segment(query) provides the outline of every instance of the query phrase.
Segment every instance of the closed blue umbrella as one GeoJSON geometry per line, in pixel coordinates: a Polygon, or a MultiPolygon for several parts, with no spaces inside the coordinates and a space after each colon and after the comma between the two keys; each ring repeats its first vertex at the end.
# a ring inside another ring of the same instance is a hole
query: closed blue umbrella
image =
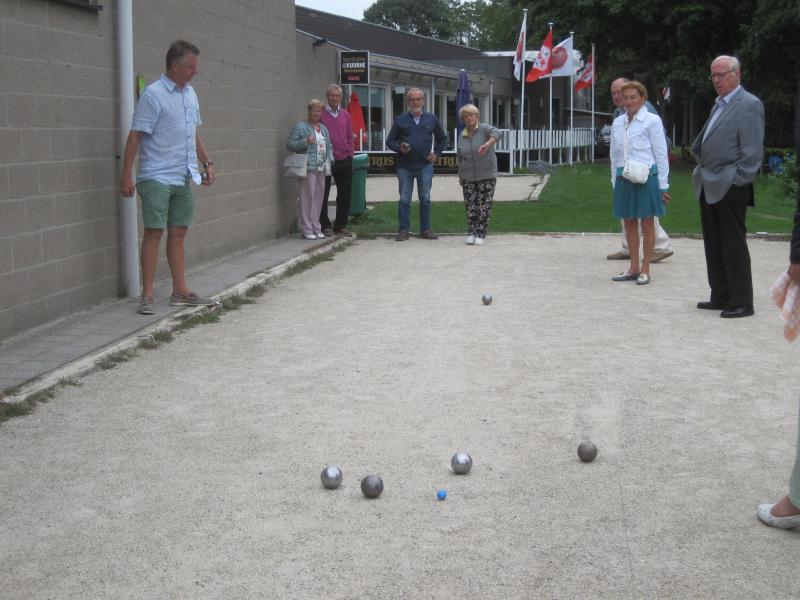
{"type": "Polygon", "coordinates": [[[465,125],[461,120],[459,114],[461,108],[467,104],[473,103],[468,74],[466,70],[462,69],[459,74],[458,85],[456,95],[456,110],[457,132],[459,136],[461,132],[464,129],[465,125]]]}

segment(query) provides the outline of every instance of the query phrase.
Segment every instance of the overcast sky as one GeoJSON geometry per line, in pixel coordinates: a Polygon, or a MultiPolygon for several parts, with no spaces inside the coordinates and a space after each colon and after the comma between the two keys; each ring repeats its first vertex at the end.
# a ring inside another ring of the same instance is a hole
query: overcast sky
{"type": "Polygon", "coordinates": [[[363,19],[363,12],[376,1],[374,0],[296,0],[297,5],[347,17],[359,20],[363,19]]]}

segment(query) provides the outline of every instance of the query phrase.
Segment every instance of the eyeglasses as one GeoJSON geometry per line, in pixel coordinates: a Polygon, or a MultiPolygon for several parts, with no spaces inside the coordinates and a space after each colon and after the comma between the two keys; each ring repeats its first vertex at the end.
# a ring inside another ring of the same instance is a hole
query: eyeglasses
{"type": "Polygon", "coordinates": [[[718,80],[722,78],[726,75],[735,71],[735,69],[730,69],[730,70],[719,73],[713,73],[709,76],[709,80],[714,81],[718,80]]]}

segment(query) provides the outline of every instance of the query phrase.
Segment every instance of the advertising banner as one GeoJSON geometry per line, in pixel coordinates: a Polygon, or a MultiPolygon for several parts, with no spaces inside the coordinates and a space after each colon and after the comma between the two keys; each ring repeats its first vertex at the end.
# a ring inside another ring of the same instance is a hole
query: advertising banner
{"type": "Polygon", "coordinates": [[[340,54],[340,83],[343,85],[364,85],[369,84],[369,51],[342,51],[340,54]]]}

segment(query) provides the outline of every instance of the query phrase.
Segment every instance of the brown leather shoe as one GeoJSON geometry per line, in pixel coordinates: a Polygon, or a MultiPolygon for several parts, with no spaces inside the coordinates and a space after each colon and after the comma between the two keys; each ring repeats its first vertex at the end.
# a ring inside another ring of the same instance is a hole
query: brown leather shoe
{"type": "Polygon", "coordinates": [[[337,235],[347,237],[352,237],[354,234],[348,230],[344,228],[337,230],[334,231],[334,235],[337,235]]]}
{"type": "Polygon", "coordinates": [[[421,232],[419,235],[420,238],[430,240],[434,240],[438,239],[439,236],[435,235],[432,231],[428,229],[421,232]]]}
{"type": "Polygon", "coordinates": [[[623,251],[620,251],[615,253],[607,255],[607,260],[627,260],[631,257],[628,253],[623,251]]]}
{"type": "Polygon", "coordinates": [[[651,257],[651,263],[656,263],[670,257],[674,254],[674,251],[668,250],[664,251],[654,250],[651,257]]]}
{"type": "Polygon", "coordinates": [[[401,242],[402,241],[406,241],[408,240],[410,236],[408,231],[406,230],[400,230],[395,239],[395,241],[401,242]]]}

